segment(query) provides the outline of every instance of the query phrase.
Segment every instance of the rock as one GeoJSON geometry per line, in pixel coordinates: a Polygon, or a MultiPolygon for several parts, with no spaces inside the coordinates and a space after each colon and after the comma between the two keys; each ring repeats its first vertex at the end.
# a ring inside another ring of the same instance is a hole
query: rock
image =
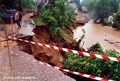
{"type": "Polygon", "coordinates": [[[90,19],[88,15],[86,14],[80,14],[75,17],[76,22],[76,26],[78,26],[85,25],[90,19]]]}

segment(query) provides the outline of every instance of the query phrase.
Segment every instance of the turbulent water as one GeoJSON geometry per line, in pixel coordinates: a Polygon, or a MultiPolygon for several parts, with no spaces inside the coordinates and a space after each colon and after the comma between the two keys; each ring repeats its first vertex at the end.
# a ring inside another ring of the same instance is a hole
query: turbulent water
{"type": "Polygon", "coordinates": [[[77,28],[73,30],[74,34],[74,39],[76,39],[78,41],[81,36],[83,33],[82,34],[82,29],[85,29],[86,32],[85,39],[82,41],[86,43],[82,46],[86,49],[88,48],[97,42],[99,42],[102,46],[104,49],[104,50],[109,49],[114,49],[120,52],[120,31],[116,31],[115,29],[108,26],[103,26],[100,24],[96,24],[92,22],[94,21],[89,21],[86,25],[78,27],[77,28]]]}

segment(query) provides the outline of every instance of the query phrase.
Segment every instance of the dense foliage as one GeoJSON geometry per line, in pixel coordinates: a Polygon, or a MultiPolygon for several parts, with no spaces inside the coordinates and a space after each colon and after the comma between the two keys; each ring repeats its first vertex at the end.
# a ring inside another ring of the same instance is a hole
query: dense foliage
{"type": "Polygon", "coordinates": [[[100,0],[83,0],[81,4],[83,6],[88,7],[86,8],[90,11],[94,11],[97,5],[100,0]]]}
{"type": "Polygon", "coordinates": [[[89,0],[84,0],[83,2],[83,6],[85,6],[90,10],[88,11],[93,11],[94,13],[94,17],[96,21],[99,20],[100,20],[101,23],[104,23],[104,19],[109,17],[110,16],[114,14],[112,13],[116,13],[118,11],[119,7],[119,3],[120,1],[118,0],[91,0],[87,1],[89,0]]]}
{"type": "Polygon", "coordinates": [[[98,43],[97,43],[93,45],[87,50],[91,52],[96,52],[100,53],[104,51],[103,50],[100,44],[98,43]]]}
{"type": "Polygon", "coordinates": [[[80,2],[82,1],[80,0],[70,0],[75,3],[78,9],[78,12],[82,12],[82,7],[80,2]]]}
{"type": "Polygon", "coordinates": [[[54,38],[55,37],[59,38],[60,34],[60,29],[63,27],[70,27],[68,26],[73,25],[74,19],[73,20],[74,10],[73,11],[72,7],[70,7],[67,0],[50,0],[48,4],[46,6],[42,7],[41,6],[38,8],[40,12],[41,15],[40,16],[41,20],[47,24],[50,28],[49,27],[52,37],[54,38]]]}
{"type": "Polygon", "coordinates": [[[113,15],[113,19],[114,17],[113,22],[114,22],[113,27],[115,27],[119,29],[120,31],[120,11],[119,11],[113,15]]]}
{"type": "MultiPolygon", "coordinates": [[[[112,79],[118,81],[120,81],[120,64],[116,62],[110,61],[108,61],[100,59],[95,58],[95,59],[87,57],[83,57],[75,54],[69,53],[67,53],[67,58],[64,62],[64,67],[68,69],[77,71],[78,72],[83,72],[89,74],[95,75],[101,77],[112,79]]],[[[103,51],[100,45],[101,44],[96,43],[98,44],[96,44],[89,48],[89,51],[92,52],[100,54],[107,55],[115,57],[120,57],[120,53],[119,53],[114,50],[103,51]],[[95,48],[97,49],[92,49],[95,48]]]]}
{"type": "Polygon", "coordinates": [[[30,10],[31,11],[35,10],[36,6],[35,1],[33,0],[18,0],[17,3],[18,5],[24,9],[30,10]]]}
{"type": "Polygon", "coordinates": [[[96,7],[96,11],[95,9],[96,13],[95,11],[96,19],[100,19],[102,23],[103,22],[105,21],[103,20],[111,15],[114,15],[112,14],[118,11],[119,4],[118,6],[118,0],[100,0],[96,7]]]}

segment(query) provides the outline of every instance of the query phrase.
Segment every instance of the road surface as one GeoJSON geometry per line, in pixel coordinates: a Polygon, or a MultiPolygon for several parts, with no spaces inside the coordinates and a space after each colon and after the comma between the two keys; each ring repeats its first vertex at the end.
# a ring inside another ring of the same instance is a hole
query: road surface
{"type": "Polygon", "coordinates": [[[11,53],[11,60],[12,66],[10,67],[9,55],[7,49],[4,49],[0,51],[0,81],[76,81],[71,78],[65,75],[60,71],[56,69],[51,68],[44,65],[42,65],[37,61],[34,59],[32,55],[29,55],[25,53],[18,50],[17,45],[16,47],[12,47],[10,48],[13,53],[11,53]]]}

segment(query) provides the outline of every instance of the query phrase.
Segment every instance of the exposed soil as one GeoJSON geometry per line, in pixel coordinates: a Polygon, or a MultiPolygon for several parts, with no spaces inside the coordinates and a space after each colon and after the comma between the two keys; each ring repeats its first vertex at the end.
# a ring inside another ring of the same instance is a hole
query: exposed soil
{"type": "MultiPolygon", "coordinates": [[[[64,66],[63,65],[62,63],[64,59],[62,55],[61,55],[59,51],[53,50],[43,47],[37,46],[39,45],[35,45],[33,46],[32,44],[31,48],[33,53],[33,56],[38,60],[40,60],[48,63],[52,63],[60,67],[64,66]]],[[[45,27],[36,27],[34,30],[35,36],[33,36],[33,41],[37,43],[42,42],[40,43],[53,45],[59,46],[58,45],[57,43],[52,41],[50,37],[50,34],[45,27]]]]}
{"type": "MultiPolygon", "coordinates": [[[[65,53],[60,54],[62,53],[61,52],[54,50],[49,49],[45,47],[41,47],[37,45],[33,45],[22,42],[18,42],[18,44],[21,50],[22,50],[28,53],[33,55],[35,59],[36,58],[38,60],[48,63],[52,64],[53,65],[60,66],[58,67],[63,67],[63,62],[64,58],[65,58],[63,54],[65,53]]],[[[59,46],[58,43],[59,42],[57,42],[52,39],[51,40],[50,33],[49,34],[48,30],[47,28],[49,27],[44,26],[41,26],[37,27],[33,30],[35,34],[32,38],[32,36],[24,37],[21,39],[27,39],[25,40],[33,41],[37,43],[41,42],[40,43],[52,45],[59,46]]],[[[64,35],[61,40],[61,47],[63,47],[74,48],[76,44],[76,42],[74,41],[69,40],[64,38],[64,35]]],[[[70,37],[72,38],[72,31],[70,37]]],[[[69,32],[70,34],[70,31],[69,32]]]]}

